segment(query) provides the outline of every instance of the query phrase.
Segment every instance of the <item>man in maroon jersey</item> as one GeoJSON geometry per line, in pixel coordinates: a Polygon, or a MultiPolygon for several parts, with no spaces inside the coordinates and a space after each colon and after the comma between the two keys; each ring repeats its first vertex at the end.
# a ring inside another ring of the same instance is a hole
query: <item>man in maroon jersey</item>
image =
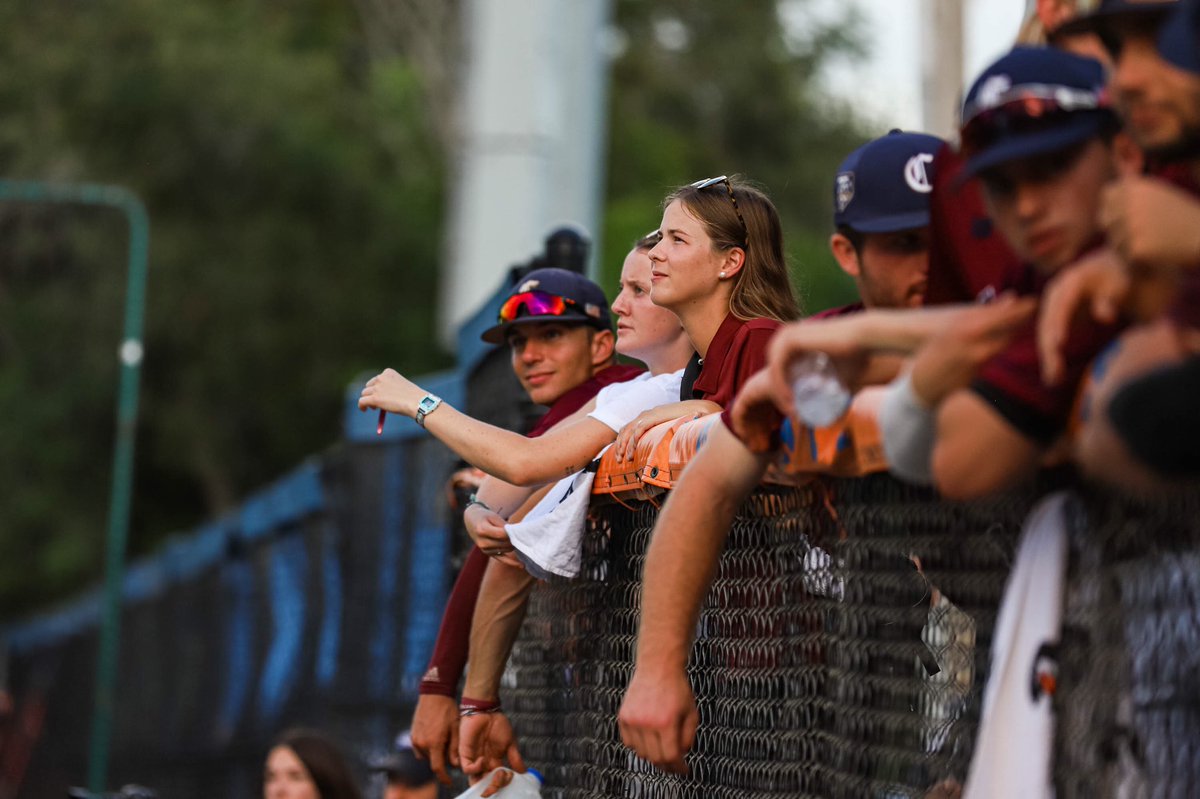
{"type": "MultiPolygon", "coordinates": [[[[539,436],[583,406],[604,386],[630,379],[644,370],[614,363],[614,338],[607,300],[601,287],[577,273],[547,267],[526,274],[510,293],[498,324],[483,333],[484,341],[507,344],[511,350],[513,370],[533,402],[550,408],[528,435],[539,436]]],[[[458,765],[459,705],[456,692],[467,658],[472,616],[488,558],[481,548],[473,547],[448,599],[431,660],[419,687],[420,695],[411,726],[413,750],[427,759],[441,781],[450,784],[447,765],[458,765]]],[[[524,500],[527,490],[516,491],[490,476],[484,480],[464,513],[471,530],[477,516],[491,514],[483,508],[508,509],[514,495],[524,500]]]]}
{"type": "MultiPolygon", "coordinates": [[[[1049,278],[1104,241],[1097,219],[1100,193],[1117,176],[1117,154],[1112,142],[1120,123],[1107,101],[1104,70],[1097,61],[1046,48],[1017,48],[989,67],[974,83],[964,105],[961,135],[966,174],[980,177],[992,221],[1024,264],[1026,294],[1038,295],[1049,278]]],[[[935,422],[936,434],[930,465],[934,483],[947,497],[970,498],[1008,487],[1031,474],[1065,427],[1085,365],[1116,332],[1093,325],[1075,332],[1068,344],[1070,371],[1055,387],[1042,384],[1036,346],[1036,326],[1030,321],[999,354],[987,361],[967,388],[945,380],[924,381],[928,371],[945,374],[944,363],[954,345],[952,335],[933,339],[918,355],[911,374],[913,385],[935,386],[932,396],[919,396],[920,404],[935,422]]]]}
{"type": "Polygon", "coordinates": [[[925,297],[928,269],[930,195],[935,177],[931,164],[937,151],[945,144],[941,139],[927,134],[894,130],[851,151],[838,168],[834,183],[834,231],[829,240],[830,250],[841,269],[853,279],[860,299],[857,303],[816,313],[812,318],[828,318],[871,308],[893,308],[920,307],[925,297]]]}

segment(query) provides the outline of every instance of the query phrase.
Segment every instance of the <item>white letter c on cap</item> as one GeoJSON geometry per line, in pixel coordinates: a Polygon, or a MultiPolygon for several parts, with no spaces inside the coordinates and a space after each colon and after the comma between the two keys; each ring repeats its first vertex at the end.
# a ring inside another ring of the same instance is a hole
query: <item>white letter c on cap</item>
{"type": "Polygon", "coordinates": [[[929,193],[932,189],[926,170],[926,165],[932,163],[934,155],[926,153],[919,153],[909,159],[905,166],[904,175],[907,185],[914,191],[921,193],[929,193]]]}

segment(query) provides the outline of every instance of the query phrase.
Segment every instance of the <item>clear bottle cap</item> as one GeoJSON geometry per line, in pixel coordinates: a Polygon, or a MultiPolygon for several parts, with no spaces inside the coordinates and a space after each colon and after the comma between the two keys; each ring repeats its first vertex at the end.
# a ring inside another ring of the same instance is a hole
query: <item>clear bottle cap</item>
{"type": "Polygon", "coordinates": [[[827,427],[843,416],[848,409],[853,396],[841,381],[832,361],[825,352],[809,352],[789,364],[788,374],[792,387],[796,414],[802,423],[811,428],[827,427]]]}

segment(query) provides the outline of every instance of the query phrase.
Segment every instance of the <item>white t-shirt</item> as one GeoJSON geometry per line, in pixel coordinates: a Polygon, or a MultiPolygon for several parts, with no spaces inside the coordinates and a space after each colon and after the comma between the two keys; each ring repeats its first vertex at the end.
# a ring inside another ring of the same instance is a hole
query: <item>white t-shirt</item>
{"type": "Polygon", "coordinates": [[[678,402],[682,378],[684,369],[671,373],[654,376],[644,373],[628,381],[608,385],[597,392],[595,409],[588,416],[599,421],[617,432],[644,411],[666,404],[678,402]]]}
{"type": "MultiPolygon", "coordinates": [[[[561,479],[522,520],[505,526],[518,557],[533,576],[543,580],[552,575],[576,577],[581,569],[582,559],[581,541],[585,529],[591,486],[596,474],[585,470],[561,479]]],[[[606,386],[596,396],[596,408],[589,415],[617,432],[645,410],[678,401],[683,369],[674,373],[655,376],[645,373],[631,380],[606,386]]]]}

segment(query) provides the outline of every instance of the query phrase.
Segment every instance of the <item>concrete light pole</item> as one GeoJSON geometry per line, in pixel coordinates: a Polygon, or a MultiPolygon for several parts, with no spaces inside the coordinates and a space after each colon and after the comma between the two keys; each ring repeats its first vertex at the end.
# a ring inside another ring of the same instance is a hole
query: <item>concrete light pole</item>
{"type": "Polygon", "coordinates": [[[466,67],[461,131],[452,185],[438,329],[443,342],[451,346],[457,326],[494,292],[507,266],[529,259],[550,229],[564,223],[577,223],[598,239],[605,139],[604,111],[608,64],[602,38],[610,16],[610,0],[467,0],[464,11],[466,67]]]}
{"type": "Polygon", "coordinates": [[[924,131],[945,138],[952,138],[957,131],[963,79],[964,49],[963,45],[964,27],[964,0],[920,0],[921,23],[919,27],[922,86],[922,117],[924,131]]]}

